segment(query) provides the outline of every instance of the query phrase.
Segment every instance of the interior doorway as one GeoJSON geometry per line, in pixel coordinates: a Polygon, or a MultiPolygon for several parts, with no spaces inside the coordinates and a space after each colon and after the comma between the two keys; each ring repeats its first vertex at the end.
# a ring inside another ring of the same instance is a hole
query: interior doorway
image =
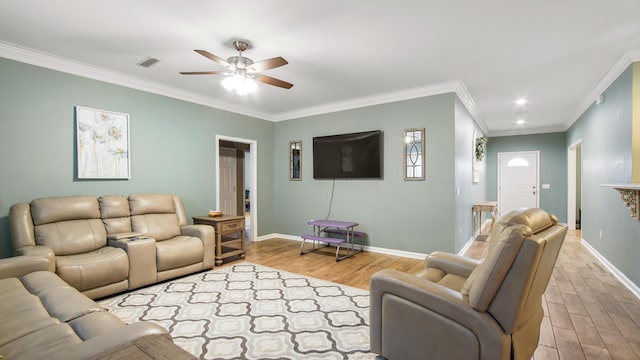
{"type": "Polygon", "coordinates": [[[216,135],[215,148],[215,161],[217,165],[216,178],[216,208],[221,209],[225,208],[230,209],[224,214],[245,215],[246,239],[251,240],[257,239],[257,221],[258,217],[257,194],[257,141],[253,140],[220,135],[216,135]],[[227,161],[232,152],[224,149],[232,149],[235,161],[235,170],[231,170],[227,161]],[[235,190],[230,195],[229,188],[230,184],[235,190]],[[233,202],[233,207],[223,203],[227,201],[233,202]],[[235,179],[228,175],[230,171],[234,173],[235,179]],[[252,213],[245,212],[250,207],[252,213]]]}
{"type": "Polygon", "coordinates": [[[232,144],[222,144],[219,151],[220,155],[219,169],[220,175],[220,206],[217,210],[222,210],[224,214],[239,215],[238,209],[237,192],[242,190],[245,187],[243,181],[238,182],[237,155],[238,151],[232,144]]]}
{"type": "Polygon", "coordinates": [[[498,153],[498,207],[501,214],[506,214],[514,210],[525,207],[539,207],[539,151],[527,151],[525,152],[514,152],[498,153]]]}
{"type": "Polygon", "coordinates": [[[581,229],[581,212],[582,164],[582,139],[580,139],[569,146],[568,151],[567,163],[568,171],[568,177],[567,222],[570,230],[581,229]]]}

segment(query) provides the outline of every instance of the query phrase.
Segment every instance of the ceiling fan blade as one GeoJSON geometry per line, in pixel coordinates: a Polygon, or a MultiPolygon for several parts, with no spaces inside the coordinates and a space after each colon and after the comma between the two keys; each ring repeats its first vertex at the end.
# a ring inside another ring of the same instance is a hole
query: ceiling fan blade
{"type": "Polygon", "coordinates": [[[293,84],[271,77],[263,75],[253,75],[254,78],[258,81],[271,85],[287,89],[289,89],[294,86],[293,85],[293,84]]]}
{"type": "Polygon", "coordinates": [[[204,50],[194,50],[194,51],[203,56],[220,64],[228,68],[233,69],[233,65],[232,65],[223,59],[219,57],[204,50]]]}
{"type": "Polygon", "coordinates": [[[180,72],[180,74],[185,75],[208,75],[221,74],[225,74],[228,72],[224,71],[195,71],[193,72],[180,72]]]}
{"type": "Polygon", "coordinates": [[[284,58],[280,57],[277,57],[265,60],[254,63],[247,67],[247,72],[253,73],[257,72],[261,72],[267,70],[279,67],[288,64],[288,62],[284,58]]]}

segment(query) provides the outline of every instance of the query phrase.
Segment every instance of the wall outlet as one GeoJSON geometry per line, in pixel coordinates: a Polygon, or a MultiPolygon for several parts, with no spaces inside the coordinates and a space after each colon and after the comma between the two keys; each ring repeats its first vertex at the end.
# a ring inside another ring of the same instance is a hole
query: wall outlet
{"type": "Polygon", "coordinates": [[[599,231],[599,236],[600,240],[602,240],[603,234],[602,230],[599,231]]]}
{"type": "Polygon", "coordinates": [[[551,185],[549,184],[542,184],[542,189],[551,189],[551,185]]]}
{"type": "Polygon", "coordinates": [[[459,196],[460,194],[460,187],[456,187],[456,195],[459,196]]]}
{"type": "Polygon", "coordinates": [[[462,236],[462,228],[459,228],[459,238],[463,237],[462,236]]]}

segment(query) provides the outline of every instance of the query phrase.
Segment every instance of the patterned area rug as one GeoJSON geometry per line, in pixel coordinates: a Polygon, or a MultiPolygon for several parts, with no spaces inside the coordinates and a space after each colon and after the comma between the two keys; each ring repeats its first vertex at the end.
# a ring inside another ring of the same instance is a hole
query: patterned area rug
{"type": "Polygon", "coordinates": [[[369,295],[368,291],[244,262],[232,266],[201,273],[155,285],[103,300],[98,303],[127,323],[143,320],[156,323],[168,329],[177,344],[191,353],[203,359],[374,359],[376,355],[369,353],[369,295]]]}

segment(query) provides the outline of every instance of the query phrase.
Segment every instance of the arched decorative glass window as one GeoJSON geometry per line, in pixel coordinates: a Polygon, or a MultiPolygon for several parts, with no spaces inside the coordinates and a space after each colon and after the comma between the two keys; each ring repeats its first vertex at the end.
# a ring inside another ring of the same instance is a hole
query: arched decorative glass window
{"type": "Polygon", "coordinates": [[[408,129],[404,130],[403,156],[404,160],[404,180],[424,180],[425,176],[424,151],[425,147],[424,140],[425,128],[416,128],[414,129],[408,129]]]}
{"type": "Polygon", "coordinates": [[[512,159],[507,163],[507,167],[527,167],[530,165],[529,162],[525,159],[521,157],[516,157],[512,159]]]}

